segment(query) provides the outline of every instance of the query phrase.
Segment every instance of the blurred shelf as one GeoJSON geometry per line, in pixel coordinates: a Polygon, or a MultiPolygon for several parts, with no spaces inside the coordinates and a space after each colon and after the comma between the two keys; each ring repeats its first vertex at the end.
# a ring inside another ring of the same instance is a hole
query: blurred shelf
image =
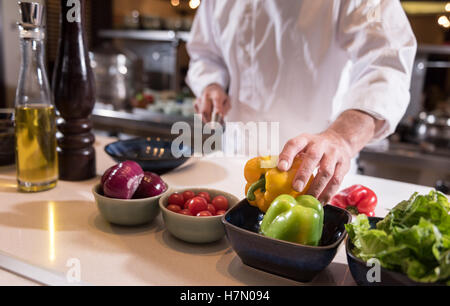
{"type": "Polygon", "coordinates": [[[177,41],[181,40],[186,42],[189,38],[190,32],[186,31],[157,30],[99,30],[99,36],[103,38],[122,39],[144,40],[153,41],[159,41],[168,42],[177,41]]]}
{"type": "Polygon", "coordinates": [[[427,68],[441,68],[450,69],[450,62],[438,61],[430,61],[426,63],[427,68]]]}
{"type": "Polygon", "coordinates": [[[417,0],[403,0],[402,5],[404,9],[408,15],[434,15],[449,12],[446,10],[447,1],[439,0],[440,1],[421,0],[423,1],[417,0]]]}
{"type": "Polygon", "coordinates": [[[422,44],[418,46],[418,53],[425,54],[439,54],[443,55],[450,54],[450,45],[434,45],[422,44]]]}

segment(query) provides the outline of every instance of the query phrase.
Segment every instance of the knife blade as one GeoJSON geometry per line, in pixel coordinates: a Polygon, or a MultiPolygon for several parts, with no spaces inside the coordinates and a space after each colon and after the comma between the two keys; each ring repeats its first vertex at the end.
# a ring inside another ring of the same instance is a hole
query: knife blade
{"type": "Polygon", "coordinates": [[[32,281],[42,285],[49,286],[89,286],[87,283],[81,282],[72,283],[67,280],[66,276],[62,273],[50,270],[27,262],[9,254],[0,251],[0,269],[7,271],[21,277],[32,281]]]}

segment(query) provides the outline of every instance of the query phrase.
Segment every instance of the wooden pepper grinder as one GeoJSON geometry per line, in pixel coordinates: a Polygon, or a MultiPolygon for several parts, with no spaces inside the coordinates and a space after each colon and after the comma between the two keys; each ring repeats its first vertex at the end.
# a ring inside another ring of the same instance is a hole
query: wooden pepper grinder
{"type": "Polygon", "coordinates": [[[89,55],[86,43],[86,36],[84,31],[85,17],[85,0],[61,0],[60,33],[59,48],[53,76],[53,90],[56,106],[61,117],[56,124],[59,132],[57,136],[60,179],[68,181],[78,181],[90,179],[96,176],[96,166],[94,145],[95,137],[91,132],[92,124],[90,117],[95,103],[95,91],[94,78],[90,63],[89,55]]]}

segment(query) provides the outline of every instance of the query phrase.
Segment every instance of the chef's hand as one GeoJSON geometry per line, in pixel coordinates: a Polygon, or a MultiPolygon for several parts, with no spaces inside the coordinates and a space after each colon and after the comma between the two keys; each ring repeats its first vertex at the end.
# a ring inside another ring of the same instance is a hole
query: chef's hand
{"type": "Polygon", "coordinates": [[[224,118],[231,108],[230,100],[228,96],[220,85],[216,84],[211,84],[205,88],[201,96],[196,99],[194,106],[197,113],[201,115],[204,122],[206,123],[212,121],[212,116],[213,110],[217,113],[223,118],[224,118]]]}
{"type": "Polygon", "coordinates": [[[301,193],[315,170],[318,167],[318,172],[307,193],[316,197],[323,203],[327,203],[338,190],[342,182],[344,177],[350,169],[351,161],[365,145],[372,140],[376,132],[382,125],[385,121],[378,121],[373,117],[363,112],[355,110],[350,110],[343,113],[325,132],[316,135],[306,134],[301,135],[288,141],[279,157],[279,161],[278,168],[282,171],[286,171],[290,169],[294,158],[298,155],[303,160],[293,182],[293,188],[301,193]]]}

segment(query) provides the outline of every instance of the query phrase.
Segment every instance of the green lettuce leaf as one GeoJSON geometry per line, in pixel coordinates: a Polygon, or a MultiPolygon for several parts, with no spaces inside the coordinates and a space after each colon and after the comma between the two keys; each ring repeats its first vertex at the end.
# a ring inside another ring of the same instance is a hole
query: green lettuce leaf
{"type": "Polygon", "coordinates": [[[366,261],[372,258],[378,259],[383,267],[405,273],[412,279],[419,282],[450,282],[450,205],[446,196],[436,191],[432,191],[426,195],[413,194],[409,200],[403,201],[390,211],[387,217],[378,223],[375,229],[371,229],[368,218],[364,215],[358,216],[354,222],[346,226],[349,237],[355,246],[352,251],[360,258],[366,261]]]}

